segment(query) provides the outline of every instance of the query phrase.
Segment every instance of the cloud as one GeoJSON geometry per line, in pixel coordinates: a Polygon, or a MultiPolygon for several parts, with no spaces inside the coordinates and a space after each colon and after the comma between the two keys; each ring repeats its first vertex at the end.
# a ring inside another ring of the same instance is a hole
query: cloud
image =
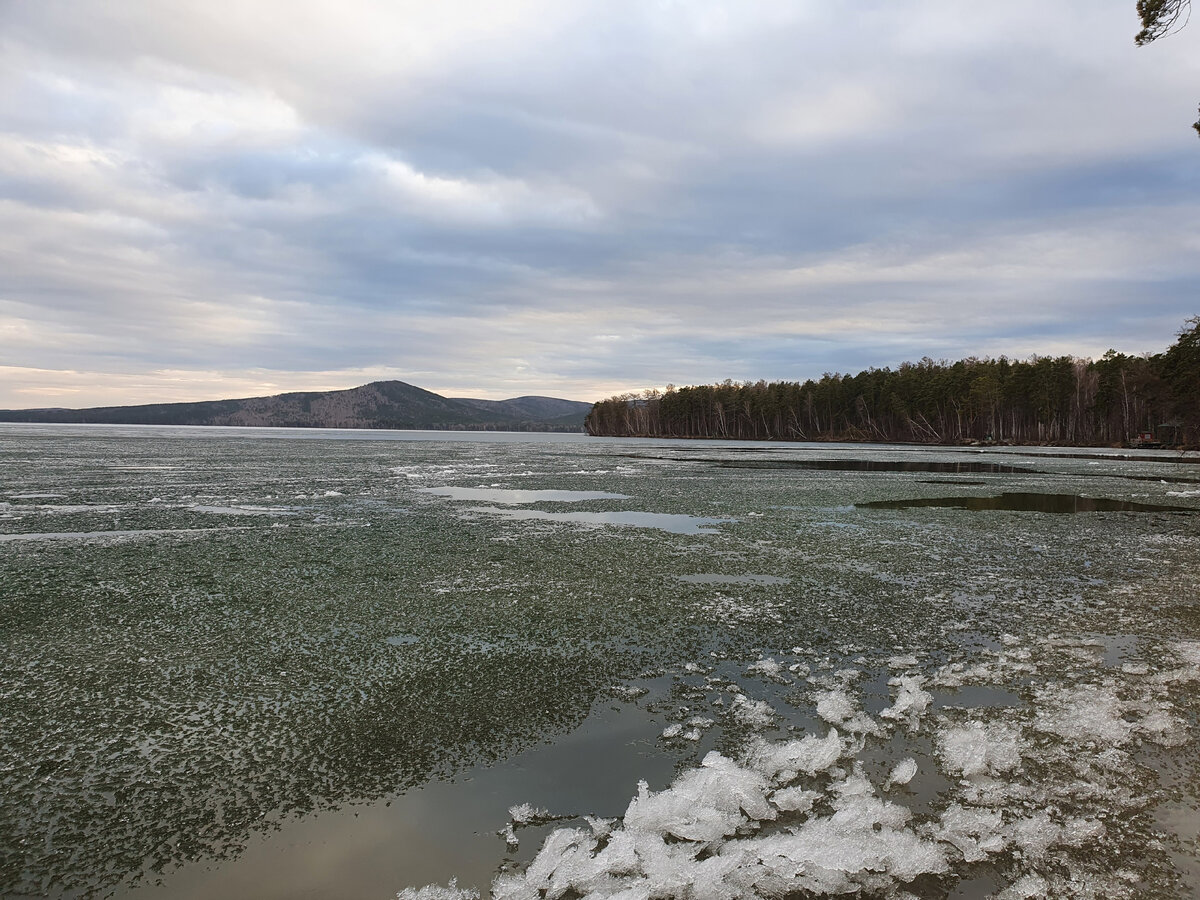
{"type": "Polygon", "coordinates": [[[801,378],[930,356],[1159,350],[1169,342],[1200,288],[1200,205],[1191,122],[1200,85],[1199,31],[1135,51],[1130,1],[958,5],[911,1],[846,9],[818,3],[724,2],[398,3],[183,0],[167,9],[129,0],[49,0],[0,6],[0,351],[0,406],[153,401],[350,385],[375,377],[399,377],[438,391],[493,397],[539,392],[594,400],[618,390],[724,379],[801,378]]]}

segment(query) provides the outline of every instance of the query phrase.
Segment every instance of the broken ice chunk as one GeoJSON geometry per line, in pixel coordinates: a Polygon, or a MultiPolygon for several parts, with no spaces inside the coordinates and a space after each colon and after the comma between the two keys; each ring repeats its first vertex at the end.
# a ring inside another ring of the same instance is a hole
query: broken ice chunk
{"type": "Polygon", "coordinates": [[[767,781],[761,773],[743,767],[714,751],[706,755],[700,768],[685,773],[668,788],[653,794],[644,781],[639,783],[638,794],[631,802],[625,814],[625,827],[630,830],[673,835],[684,840],[711,842],[733,833],[743,821],[743,813],[757,820],[774,819],[777,811],[766,801],[767,781]]]}
{"type": "Polygon", "coordinates": [[[809,735],[800,739],[781,743],[768,742],[760,738],[749,746],[744,759],[746,765],[776,783],[785,784],[796,779],[801,774],[812,776],[831,767],[842,757],[844,750],[841,739],[836,729],[832,729],[824,739],[809,735]]]}
{"type": "Polygon", "coordinates": [[[956,803],[950,806],[941,816],[941,828],[934,834],[939,840],[952,844],[962,853],[964,861],[972,863],[981,861],[991,854],[1004,850],[1006,839],[1002,833],[1003,817],[1001,813],[982,809],[968,809],[956,803]]]}
{"type": "Polygon", "coordinates": [[[1102,744],[1122,745],[1130,739],[1133,725],[1122,717],[1127,707],[1109,687],[1084,685],[1070,688],[1049,687],[1038,695],[1038,711],[1034,726],[1039,731],[1054,734],[1077,743],[1095,742],[1102,744]]]}
{"type": "Polygon", "coordinates": [[[909,783],[918,772],[918,765],[913,758],[909,757],[902,760],[894,766],[885,783],[884,787],[885,791],[893,785],[905,785],[909,783]]]}
{"type": "Polygon", "coordinates": [[[789,681],[784,673],[784,667],[772,657],[764,657],[748,667],[747,672],[748,675],[756,675],[764,677],[774,681],[786,683],[789,681]]]}
{"type": "Polygon", "coordinates": [[[1013,727],[998,723],[985,725],[979,722],[969,722],[965,727],[948,727],[938,735],[939,752],[945,769],[948,773],[970,777],[1011,771],[1021,765],[1021,744],[1019,732],[1013,727]]]}
{"type": "Polygon", "coordinates": [[[908,882],[923,874],[939,874],[949,870],[945,852],[936,842],[924,840],[906,826],[912,814],[905,808],[876,798],[867,779],[856,773],[835,787],[834,815],[810,819],[798,828],[749,842],[764,871],[754,882],[758,894],[769,896],[807,892],[815,895],[861,893],[864,886],[874,895],[898,881],[908,882]]]}
{"type": "Polygon", "coordinates": [[[1035,860],[1042,858],[1051,847],[1060,842],[1063,835],[1063,827],[1052,820],[1049,813],[1043,810],[1031,816],[1018,818],[1009,826],[1008,831],[1012,845],[1019,850],[1026,859],[1035,860]]]}
{"type": "Polygon", "coordinates": [[[597,838],[604,838],[611,834],[618,820],[613,818],[594,817],[586,815],[583,817],[597,838]]]}
{"type": "Polygon", "coordinates": [[[408,887],[396,894],[396,900],[478,900],[479,893],[476,889],[457,888],[457,879],[451,879],[447,886],[435,885],[427,885],[419,889],[408,887]]]}
{"type": "Polygon", "coordinates": [[[905,722],[913,729],[919,728],[920,720],[934,699],[931,694],[921,688],[926,678],[919,676],[903,676],[890,679],[888,685],[899,688],[896,699],[892,707],[880,713],[881,718],[905,722]]]}
{"type": "Polygon", "coordinates": [[[503,830],[499,833],[505,841],[507,849],[511,852],[515,852],[519,847],[519,839],[516,834],[514,824],[510,821],[503,830]]]}
{"type": "Polygon", "coordinates": [[[528,803],[523,803],[509,807],[508,812],[512,822],[518,824],[527,824],[552,818],[550,814],[547,810],[536,807],[528,803]]]}
{"type": "Polygon", "coordinates": [[[847,719],[853,716],[857,710],[856,706],[844,690],[837,689],[817,693],[816,697],[817,701],[816,707],[818,715],[823,719],[833,725],[840,725],[847,719]]]}
{"type": "Polygon", "coordinates": [[[765,728],[770,726],[774,723],[776,712],[767,702],[760,700],[750,700],[742,694],[738,694],[733,697],[732,709],[734,717],[738,723],[751,728],[765,728]]]}
{"type": "Polygon", "coordinates": [[[816,800],[820,799],[823,795],[817,792],[797,787],[791,787],[776,791],[770,798],[772,803],[781,811],[792,812],[810,812],[816,800]]]}

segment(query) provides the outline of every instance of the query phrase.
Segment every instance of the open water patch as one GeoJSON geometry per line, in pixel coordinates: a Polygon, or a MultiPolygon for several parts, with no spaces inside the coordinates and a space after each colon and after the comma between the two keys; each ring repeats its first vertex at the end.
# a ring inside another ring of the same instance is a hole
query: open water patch
{"type": "Polygon", "coordinates": [[[1088,497],[1078,495],[1023,492],[1006,492],[996,496],[986,497],[974,496],[873,501],[856,504],[857,508],[882,509],[901,509],[930,507],[964,509],[974,511],[1022,511],[1061,514],[1096,512],[1194,512],[1187,507],[1088,497]]]}
{"type": "Polygon", "coordinates": [[[927,484],[961,486],[983,486],[989,483],[987,481],[975,480],[929,479],[921,479],[918,483],[927,484]]]}
{"type": "Polygon", "coordinates": [[[1047,473],[1034,469],[1004,464],[974,461],[967,462],[870,460],[860,459],[830,460],[718,460],[713,463],[721,468],[737,468],[783,470],[802,470],[895,473],[1004,474],[1024,474],[1039,475],[1047,473]]]}
{"type": "Polygon", "coordinates": [[[711,526],[729,523],[736,523],[737,519],[702,517],[680,514],[657,513],[633,511],[577,512],[550,512],[522,509],[504,509],[489,507],[472,507],[468,511],[495,515],[514,520],[540,520],[588,525],[648,528],[679,534],[693,535],[718,533],[711,526]]]}
{"type": "Polygon", "coordinates": [[[220,532],[263,530],[263,526],[227,526],[218,528],[116,529],[82,532],[28,532],[0,533],[0,543],[48,541],[79,541],[151,538],[165,536],[184,536],[210,534],[220,532]]]}
{"type": "Polygon", "coordinates": [[[212,505],[194,504],[186,508],[193,512],[204,513],[216,515],[239,516],[290,516],[296,514],[296,510],[289,508],[242,505],[212,505]]]}
{"type": "Polygon", "coordinates": [[[447,486],[417,489],[419,492],[432,494],[454,500],[481,502],[492,502],[507,505],[521,505],[542,502],[579,502],[597,500],[625,500],[631,498],[627,495],[602,491],[475,488],[447,486]]]}

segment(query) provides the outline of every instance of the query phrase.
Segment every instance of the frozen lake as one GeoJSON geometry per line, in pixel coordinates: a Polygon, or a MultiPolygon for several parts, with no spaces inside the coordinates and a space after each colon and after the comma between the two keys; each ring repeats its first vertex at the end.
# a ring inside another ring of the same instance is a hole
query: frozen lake
{"type": "Polygon", "coordinates": [[[0,895],[18,897],[388,898],[409,887],[408,898],[455,900],[446,883],[508,898],[815,896],[930,897],[1193,897],[1200,885],[1200,459],[1150,452],[972,449],[595,439],[586,436],[0,425],[0,895]]]}

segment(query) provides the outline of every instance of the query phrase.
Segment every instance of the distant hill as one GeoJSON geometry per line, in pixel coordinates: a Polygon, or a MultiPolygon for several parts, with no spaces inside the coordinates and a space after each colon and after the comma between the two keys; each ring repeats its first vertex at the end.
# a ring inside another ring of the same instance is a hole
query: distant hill
{"type": "Polygon", "coordinates": [[[528,396],[499,401],[445,397],[400,381],[380,381],[341,391],[286,393],[269,397],[81,409],[54,409],[0,410],[0,422],[248,426],[462,430],[580,431],[593,404],[548,397],[528,396]]]}

